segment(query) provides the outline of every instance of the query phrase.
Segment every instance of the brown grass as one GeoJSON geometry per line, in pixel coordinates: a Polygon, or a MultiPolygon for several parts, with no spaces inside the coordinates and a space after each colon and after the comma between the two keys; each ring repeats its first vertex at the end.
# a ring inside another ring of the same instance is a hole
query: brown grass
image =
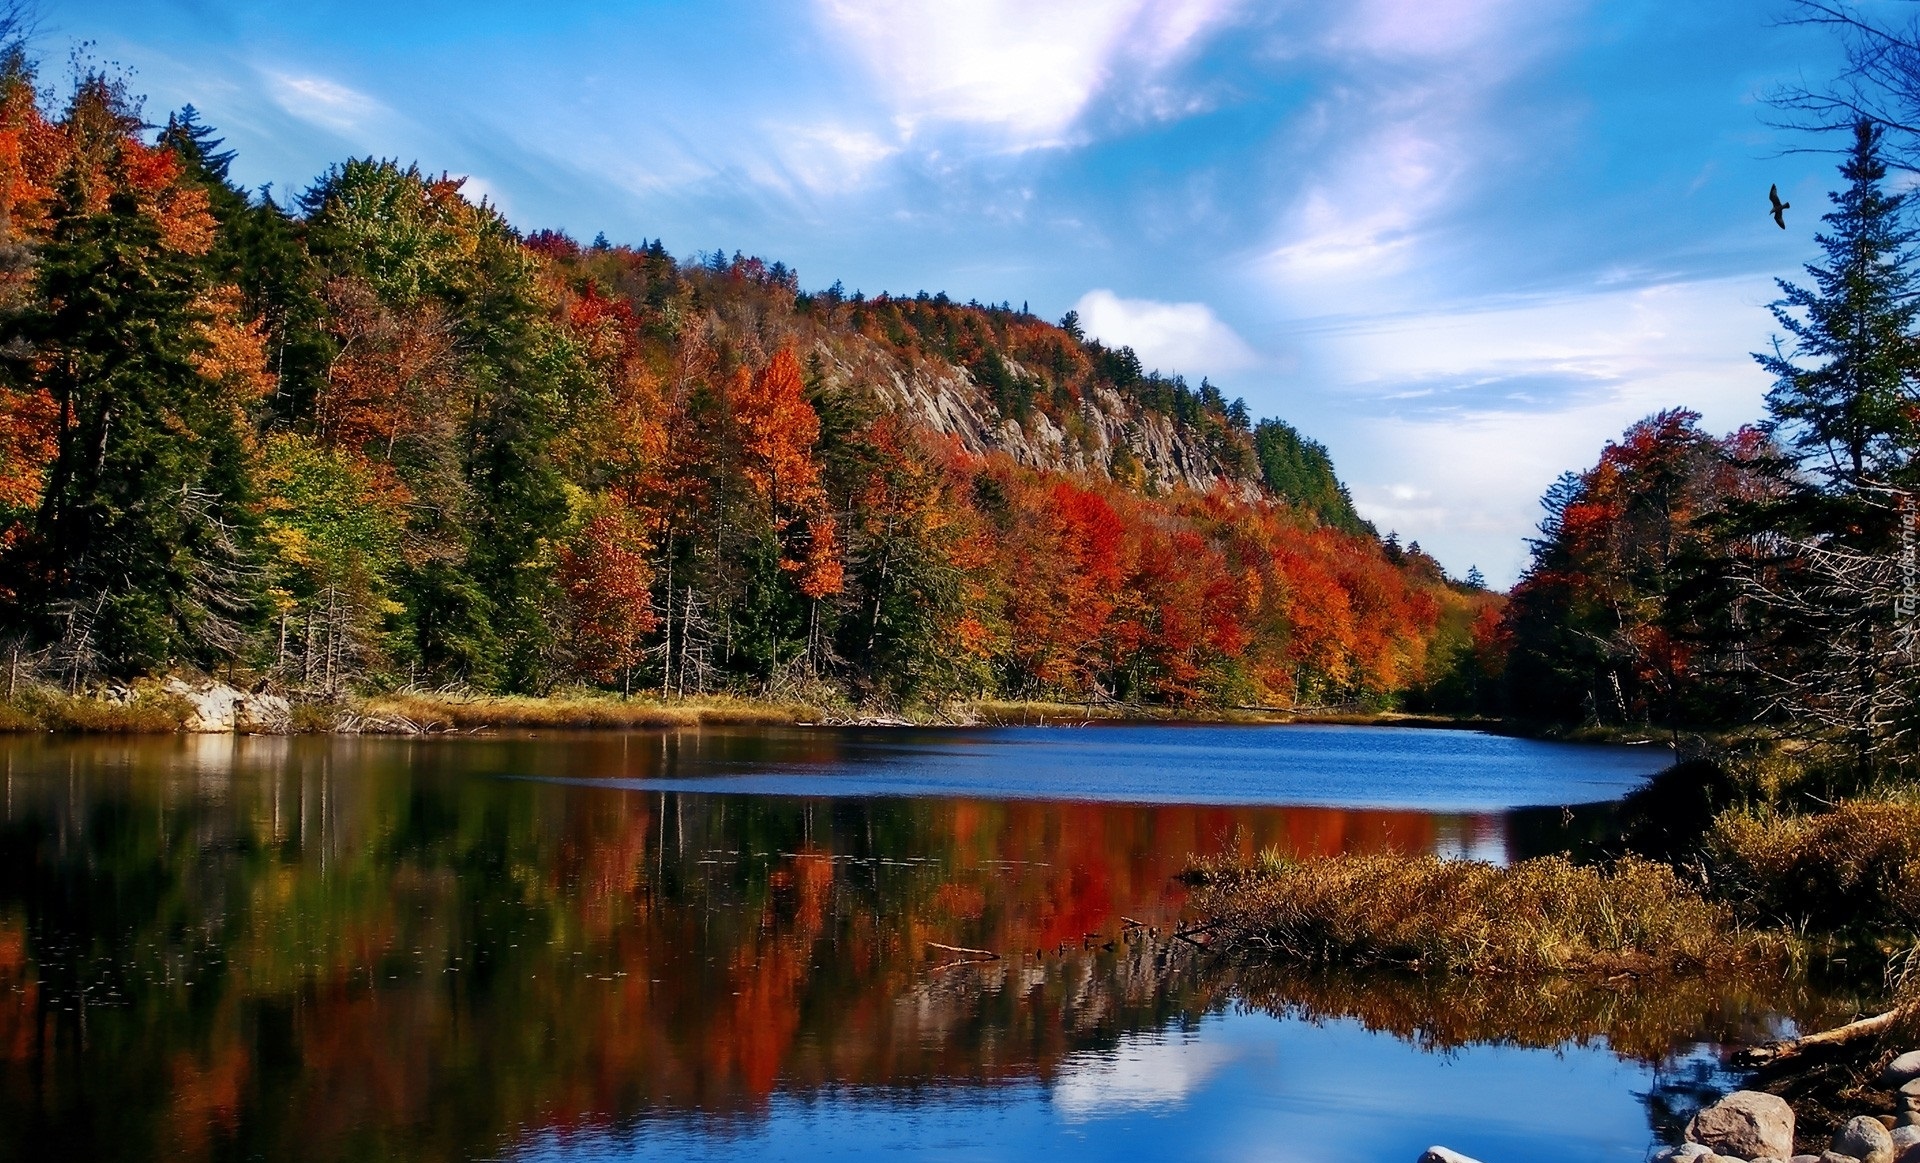
{"type": "Polygon", "coordinates": [[[114,734],[161,734],[181,731],[193,709],[186,701],[149,683],[134,688],[127,702],[115,702],[89,695],[70,695],[50,688],[36,687],[21,690],[11,703],[0,703],[0,731],[114,734]]]}
{"type": "Polygon", "coordinates": [[[1714,895],[1731,903],[1748,923],[1775,924],[1800,932],[1850,933],[1859,935],[1912,934],[1920,931],[1920,805],[1887,801],[1851,801],[1830,812],[1801,816],[1728,812],[1717,819],[1707,838],[1705,858],[1714,895]]]}
{"type": "Polygon", "coordinates": [[[425,727],[442,730],[473,730],[491,728],[551,729],[628,729],[715,725],[782,725],[819,721],[822,712],[806,705],[752,700],[728,696],[709,696],[664,702],[649,698],[625,699],[608,695],[586,694],[545,698],[474,696],[434,693],[398,693],[369,697],[357,711],[366,718],[402,718],[425,727]]]}
{"type": "Polygon", "coordinates": [[[1242,950],[1276,960],[1305,964],[1396,965],[1431,971],[1517,974],[1714,972],[1782,963],[1790,952],[1786,940],[1739,929],[1731,910],[1692,891],[1667,865],[1631,858],[1605,868],[1577,865],[1559,856],[1530,860],[1505,868],[1478,862],[1389,854],[1292,859],[1269,853],[1252,865],[1197,865],[1189,874],[1201,886],[1192,903],[1215,918],[1226,939],[1242,950]]]}

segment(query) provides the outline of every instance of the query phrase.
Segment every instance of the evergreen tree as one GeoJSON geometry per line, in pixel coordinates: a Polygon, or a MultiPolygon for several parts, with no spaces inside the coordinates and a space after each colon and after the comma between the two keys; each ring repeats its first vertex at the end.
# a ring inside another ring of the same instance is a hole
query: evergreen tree
{"type": "Polygon", "coordinates": [[[1906,194],[1890,194],[1882,188],[1888,170],[1880,152],[1881,129],[1864,120],[1856,126],[1852,148],[1840,171],[1848,186],[1832,195],[1834,209],[1822,217],[1831,229],[1815,237],[1825,253],[1825,263],[1806,266],[1815,286],[1809,289],[1780,279],[1783,297],[1770,306],[1775,319],[1792,340],[1791,350],[1776,340],[1774,352],[1755,356],[1776,381],[1766,401],[1776,427],[1799,455],[1803,466],[1839,489],[1857,488],[1869,474],[1884,481],[1907,468],[1914,444],[1914,388],[1920,367],[1911,338],[1920,299],[1911,244],[1915,236],[1901,221],[1906,194]]]}
{"type": "Polygon", "coordinates": [[[1777,467],[1781,488],[1742,521],[1772,551],[1756,559],[1752,583],[1768,617],[1755,629],[1798,717],[1846,738],[1857,778],[1866,779],[1881,765],[1920,749],[1920,666],[1916,666],[1917,633],[1901,561],[1903,541],[1912,538],[1920,351],[1914,334],[1920,299],[1912,232],[1902,221],[1907,195],[1886,192],[1881,127],[1862,120],[1841,171],[1847,186],[1833,194],[1827,232],[1817,235],[1826,261],[1806,267],[1815,282],[1811,289],[1780,281],[1783,298],[1772,305],[1774,317],[1793,342],[1755,357],[1776,379],[1767,401],[1774,429],[1789,446],[1777,467]]]}
{"type": "Polygon", "coordinates": [[[1348,532],[1372,534],[1372,527],[1357,515],[1346,487],[1338,480],[1328,451],[1322,444],[1302,436],[1294,427],[1280,420],[1262,420],[1253,430],[1254,450],[1266,488],[1287,502],[1315,515],[1323,523],[1348,532]]]}
{"type": "Polygon", "coordinates": [[[190,103],[170,116],[159,142],[173,149],[186,168],[187,176],[208,193],[209,208],[220,225],[215,245],[205,262],[213,278],[240,288],[247,316],[262,323],[267,333],[269,369],[277,384],[270,406],[282,418],[299,414],[311,401],[334,350],[324,326],[326,312],[319,271],[306,249],[303,227],[274,200],[269,189],[253,200],[231,183],[230,167],[235,155],[190,103]]]}
{"type": "Polygon", "coordinates": [[[163,245],[160,226],[124,188],[109,195],[103,212],[89,213],[83,175],[74,171],[62,192],[38,276],[41,306],[26,330],[44,360],[43,382],[59,409],[58,449],[39,517],[38,610],[46,633],[60,642],[70,682],[96,669],[129,675],[187,661],[207,665],[240,652],[254,611],[249,556],[253,531],[244,453],[234,400],[202,371],[205,277],[194,257],[163,245]]]}

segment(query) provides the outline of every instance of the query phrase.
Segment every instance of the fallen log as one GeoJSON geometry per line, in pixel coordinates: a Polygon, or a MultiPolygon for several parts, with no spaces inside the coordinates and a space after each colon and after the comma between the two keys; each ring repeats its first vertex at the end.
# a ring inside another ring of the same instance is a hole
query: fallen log
{"type": "Polygon", "coordinates": [[[1746,1049],[1736,1056],[1736,1064],[1746,1066],[1767,1066],[1787,1060],[1810,1051],[1836,1047],[1881,1034],[1892,1027],[1908,1012],[1906,1008],[1898,1008],[1887,1012],[1858,1020],[1839,1027],[1791,1039],[1768,1043],[1746,1049]]]}

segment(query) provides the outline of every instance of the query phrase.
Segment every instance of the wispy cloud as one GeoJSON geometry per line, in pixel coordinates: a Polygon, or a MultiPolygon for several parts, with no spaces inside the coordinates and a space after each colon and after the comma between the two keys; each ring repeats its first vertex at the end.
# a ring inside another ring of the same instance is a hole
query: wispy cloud
{"type": "Polygon", "coordinates": [[[1495,581],[1511,581],[1524,560],[1520,535],[1537,520],[1539,494],[1560,472],[1592,463],[1601,442],[1647,414],[1676,405],[1698,408],[1710,427],[1727,431],[1758,416],[1766,379],[1746,353],[1767,333],[1761,306],[1772,294],[1765,279],[1746,277],[1516,301],[1489,309],[1441,311],[1364,321],[1304,337],[1317,374],[1365,421],[1356,427],[1361,438],[1344,446],[1341,467],[1354,477],[1358,508],[1378,525],[1416,534],[1458,569],[1475,560],[1495,581]]]}
{"type": "Polygon", "coordinates": [[[862,187],[882,163],[900,153],[900,147],[875,133],[832,123],[775,127],[767,132],[777,159],[778,173],[762,173],[768,184],[799,188],[815,194],[834,194],[862,187]]]}
{"type": "Polygon", "coordinates": [[[1217,375],[1256,364],[1257,354],[1203,302],[1174,303],[1122,298],[1103,288],[1086,293],[1075,305],[1085,331],[1109,344],[1131,346],[1148,367],[1194,375],[1217,375]]]}
{"type": "Polygon", "coordinates": [[[1513,0],[1367,0],[1345,11],[1302,51],[1336,77],[1301,124],[1303,144],[1314,161],[1256,266],[1296,305],[1379,304],[1383,289],[1404,302],[1417,287],[1407,276],[1435,258],[1431,243],[1449,213],[1468,199],[1474,179],[1489,172],[1516,128],[1499,98],[1502,88],[1538,56],[1550,37],[1551,15],[1513,0]]]}
{"type": "Polygon", "coordinates": [[[293,117],[324,129],[348,136],[365,133],[376,120],[389,114],[387,107],[371,96],[324,77],[273,72],[265,73],[268,94],[281,109],[293,117]]]}
{"type": "MultiPolygon", "coordinates": [[[[1239,0],[972,0],[962,5],[931,0],[816,0],[820,16],[877,81],[902,136],[912,139],[934,125],[966,126],[994,133],[1003,147],[1019,150],[1062,144],[1093,99],[1123,73],[1130,89],[1148,88],[1234,12],[1239,0]]],[[[1152,107],[1169,113],[1187,106],[1161,92],[1152,107]]]]}

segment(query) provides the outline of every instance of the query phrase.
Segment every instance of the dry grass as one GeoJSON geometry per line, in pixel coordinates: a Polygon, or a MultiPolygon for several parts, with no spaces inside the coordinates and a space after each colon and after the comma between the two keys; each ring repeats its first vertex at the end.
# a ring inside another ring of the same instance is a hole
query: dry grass
{"type": "Polygon", "coordinates": [[[1836,932],[1860,935],[1913,934],[1920,931],[1920,804],[1864,800],[1844,803],[1834,811],[1804,816],[1734,813],[1720,815],[1707,837],[1705,858],[1714,895],[1731,903],[1749,923],[1775,924],[1800,932],[1836,932]]]}
{"type": "Polygon", "coordinates": [[[0,704],[0,731],[112,734],[161,734],[181,731],[193,710],[186,701],[147,683],[135,688],[124,703],[90,695],[70,695],[50,688],[34,687],[21,690],[13,701],[0,704]]]}
{"type": "Polygon", "coordinates": [[[1782,963],[1790,951],[1785,939],[1740,930],[1730,909],[1699,896],[1666,865],[1628,857],[1609,868],[1582,866],[1554,856],[1503,868],[1483,863],[1391,854],[1361,855],[1295,860],[1268,853],[1253,865],[1197,865],[1189,875],[1201,886],[1193,901],[1238,949],[1300,964],[1393,965],[1432,971],[1517,974],[1717,972],[1782,963]]]}
{"type": "Polygon", "coordinates": [[[435,730],[474,730],[492,728],[552,729],[632,729],[716,725],[784,725],[819,721],[822,712],[810,706],[723,696],[707,696],[664,702],[648,698],[625,699],[610,695],[582,694],[544,698],[477,696],[437,693],[397,693],[370,697],[357,711],[367,718],[399,718],[435,730]]]}

